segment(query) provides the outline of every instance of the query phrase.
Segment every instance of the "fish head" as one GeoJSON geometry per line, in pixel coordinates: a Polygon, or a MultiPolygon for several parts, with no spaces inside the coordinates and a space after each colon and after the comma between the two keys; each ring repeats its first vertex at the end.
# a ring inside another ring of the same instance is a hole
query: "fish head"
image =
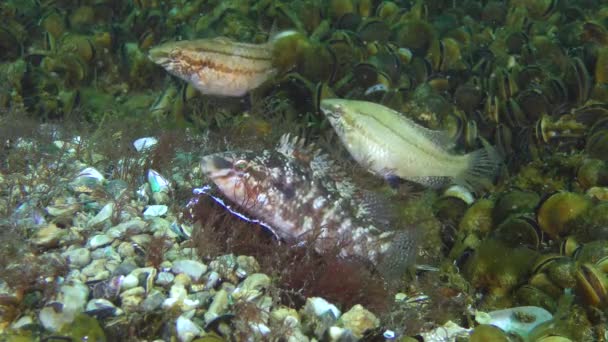
{"type": "Polygon", "coordinates": [[[194,52],[190,49],[191,41],[176,41],[174,42],[168,42],[151,48],[148,53],[148,56],[151,61],[160,66],[173,75],[178,77],[184,80],[189,81],[195,66],[190,62],[195,60],[194,58],[190,58],[189,55],[194,52]]]}
{"type": "Polygon", "coordinates": [[[346,114],[346,107],[344,103],[344,100],[335,98],[336,99],[323,99],[320,104],[320,108],[323,113],[339,135],[344,129],[344,122],[346,114]]]}
{"type": "Polygon", "coordinates": [[[204,174],[215,183],[219,190],[230,200],[245,209],[254,211],[278,201],[286,200],[292,198],[294,194],[295,184],[303,181],[303,176],[294,171],[293,167],[283,155],[266,151],[262,153],[256,153],[247,151],[241,152],[228,151],[213,154],[203,157],[201,167],[204,174]]]}

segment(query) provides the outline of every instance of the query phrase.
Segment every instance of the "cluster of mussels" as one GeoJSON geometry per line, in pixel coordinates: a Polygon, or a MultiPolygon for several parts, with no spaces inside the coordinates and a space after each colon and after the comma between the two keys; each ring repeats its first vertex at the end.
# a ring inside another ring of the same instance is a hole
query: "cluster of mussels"
{"type": "Polygon", "coordinates": [[[190,85],[174,80],[164,83],[165,72],[154,63],[164,65],[176,45],[197,50],[210,48],[230,62],[237,52],[222,49],[222,44],[250,43],[262,48],[259,56],[240,51],[242,69],[232,68],[237,83],[256,70],[250,60],[257,59],[268,72],[244,85],[245,92],[224,93],[237,96],[252,90],[252,108],[260,112],[252,132],[267,133],[274,119],[289,120],[314,136],[327,127],[319,110],[322,99],[339,97],[380,103],[429,128],[447,130],[463,151],[478,148],[480,136],[493,143],[504,157],[506,166],[493,191],[479,200],[447,193],[436,200],[434,208],[437,218],[457,229],[444,238],[449,277],[462,275],[481,297],[479,307],[487,309],[520,305],[535,305],[553,312],[555,319],[529,336],[530,340],[559,336],[573,340],[605,340],[608,303],[608,102],[608,4],[604,1],[578,0],[445,1],[311,0],[225,0],[163,1],[149,0],[117,1],[109,0],[7,1],[0,3],[0,109],[19,108],[45,118],[67,117],[79,112],[93,120],[133,115],[144,118],[167,117],[208,127],[221,124],[244,125],[242,101],[222,101],[218,107],[207,105],[215,100],[196,91],[193,65],[182,64],[190,85]],[[168,42],[161,54],[149,50],[165,41],[190,40],[204,38],[193,46],[168,42]],[[290,35],[270,34],[271,30],[298,32],[290,35]]]}

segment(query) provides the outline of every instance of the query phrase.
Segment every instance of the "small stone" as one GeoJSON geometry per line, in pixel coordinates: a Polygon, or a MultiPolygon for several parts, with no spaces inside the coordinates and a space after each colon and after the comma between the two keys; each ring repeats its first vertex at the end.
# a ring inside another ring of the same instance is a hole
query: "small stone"
{"type": "Polygon", "coordinates": [[[142,152],[148,150],[149,150],[158,143],[157,139],[153,137],[143,137],[145,138],[140,138],[134,141],[133,144],[135,148],[138,152],[142,152]]]}
{"type": "Polygon", "coordinates": [[[247,277],[235,290],[232,294],[233,298],[238,299],[243,299],[246,301],[250,301],[256,299],[264,293],[266,288],[270,285],[270,277],[265,274],[261,273],[254,273],[247,277]]]}
{"type": "Polygon", "coordinates": [[[112,227],[107,230],[106,234],[114,238],[118,239],[122,238],[127,231],[133,234],[137,234],[142,232],[145,228],[147,223],[140,218],[136,218],[112,227]]]}
{"type": "Polygon", "coordinates": [[[136,266],[132,261],[126,260],[120,264],[113,272],[114,275],[127,275],[137,268],[137,264],[136,266]]]}
{"type": "Polygon", "coordinates": [[[165,205],[151,205],[146,208],[146,209],[143,214],[144,217],[147,218],[164,216],[167,212],[169,208],[165,205]]]}
{"type": "Polygon", "coordinates": [[[128,290],[136,287],[139,285],[139,281],[138,277],[131,273],[124,277],[124,278],[121,285],[121,290],[128,290]]]}
{"type": "Polygon", "coordinates": [[[141,302],[142,302],[145,295],[145,289],[142,287],[137,287],[127,290],[120,294],[121,301],[121,305],[124,310],[128,312],[132,312],[138,309],[141,302]]]}
{"type": "Polygon", "coordinates": [[[206,271],[207,270],[207,266],[200,262],[193,260],[178,260],[173,263],[172,270],[175,274],[183,273],[189,276],[193,281],[197,282],[206,271]]]}
{"type": "Polygon", "coordinates": [[[114,206],[113,202],[111,202],[107,204],[98,212],[98,214],[91,219],[88,223],[89,228],[90,227],[95,227],[100,225],[109,220],[112,216],[114,208],[114,206]]]}
{"type": "Polygon", "coordinates": [[[13,323],[11,324],[11,328],[15,330],[17,330],[25,327],[34,323],[33,319],[31,316],[25,315],[27,316],[23,316],[13,323]]]}
{"type": "Polygon", "coordinates": [[[175,277],[172,273],[168,272],[160,272],[157,277],[156,280],[156,284],[160,285],[161,286],[167,286],[171,284],[174,281],[175,277]]]}
{"type": "Polygon", "coordinates": [[[81,268],[87,265],[91,260],[91,255],[90,251],[86,248],[78,248],[69,250],[61,254],[68,262],[71,268],[81,268]]]}
{"type": "Polygon", "coordinates": [[[141,304],[142,309],[146,312],[150,312],[160,307],[165,300],[166,299],[165,295],[161,292],[157,290],[153,290],[146,298],[141,304]]]}
{"type": "Polygon", "coordinates": [[[207,279],[205,286],[205,290],[206,288],[207,290],[215,288],[221,279],[219,273],[216,272],[216,271],[212,271],[208,274],[207,279]]]}
{"type": "Polygon", "coordinates": [[[237,264],[237,273],[240,269],[247,277],[247,275],[259,272],[260,268],[259,264],[254,257],[249,256],[239,255],[236,260],[237,264]]]}
{"type": "Polygon", "coordinates": [[[190,285],[191,284],[191,280],[189,276],[183,273],[181,273],[176,275],[173,282],[178,285],[180,285],[186,287],[190,285]]]}
{"type": "Polygon", "coordinates": [[[100,298],[94,298],[96,299],[92,299],[87,303],[85,311],[94,311],[103,310],[108,312],[112,312],[112,315],[118,315],[122,313],[122,310],[118,309],[113,303],[106,299],[100,298]]]}
{"type": "Polygon", "coordinates": [[[200,336],[204,331],[198,325],[193,322],[188,318],[187,318],[182,315],[177,319],[176,324],[176,329],[178,337],[181,342],[188,342],[192,341],[195,337],[200,336]]]}
{"type": "Polygon", "coordinates": [[[205,312],[204,317],[205,323],[208,324],[221,315],[225,313],[229,306],[229,301],[228,292],[221,288],[216,294],[207,312],[205,312]]]}
{"type": "Polygon", "coordinates": [[[105,271],[105,266],[106,260],[102,258],[103,259],[98,259],[94,260],[88,265],[82,269],[82,274],[88,277],[92,277],[104,271],[105,271]]]}
{"type": "Polygon", "coordinates": [[[135,254],[135,250],[132,244],[133,243],[126,242],[122,242],[118,245],[117,250],[118,254],[123,258],[133,257],[135,254]]]}
{"type": "Polygon", "coordinates": [[[37,246],[46,247],[53,247],[57,246],[61,238],[67,234],[67,230],[61,229],[52,223],[38,230],[32,239],[32,243],[37,246]]]}
{"type": "Polygon", "coordinates": [[[138,234],[130,237],[130,240],[134,243],[140,246],[146,246],[151,242],[152,238],[149,234],[138,234]]]}
{"type": "Polygon", "coordinates": [[[353,332],[356,337],[361,338],[366,330],[373,329],[379,327],[380,323],[379,319],[372,313],[359,304],[357,304],[348,311],[341,316],[340,321],[343,327],[353,332]]]}
{"type": "Polygon", "coordinates": [[[105,246],[113,242],[113,238],[107,235],[103,234],[99,234],[94,236],[89,239],[88,246],[93,249],[94,249],[105,246]]]}

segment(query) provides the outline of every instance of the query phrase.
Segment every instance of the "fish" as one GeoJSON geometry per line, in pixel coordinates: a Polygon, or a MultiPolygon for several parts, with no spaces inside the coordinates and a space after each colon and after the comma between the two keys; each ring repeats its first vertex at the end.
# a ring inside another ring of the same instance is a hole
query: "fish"
{"type": "Polygon", "coordinates": [[[390,220],[383,216],[385,204],[380,198],[355,186],[327,155],[311,145],[306,146],[302,140],[288,134],[282,136],[276,148],[258,152],[248,151],[229,151],[215,153],[202,157],[201,168],[206,177],[213,182],[221,194],[243,211],[268,227],[283,241],[296,245],[313,241],[314,249],[322,254],[340,246],[339,257],[363,259],[372,263],[378,270],[387,274],[400,274],[410,266],[415,255],[415,235],[408,229],[395,229],[389,224],[390,220]]]}
{"type": "Polygon", "coordinates": [[[488,181],[493,179],[501,163],[501,158],[492,146],[483,140],[484,147],[467,154],[455,154],[451,150],[455,144],[445,132],[431,130],[416,123],[397,111],[373,102],[333,98],[321,100],[320,108],[343,144],[354,159],[371,173],[383,178],[392,186],[397,187],[404,179],[427,187],[438,188],[454,183],[472,189],[477,189],[487,185],[488,181]]]}
{"type": "Polygon", "coordinates": [[[167,42],[151,48],[148,54],[150,60],[159,65],[171,74],[189,83],[203,94],[227,97],[241,97],[276,75],[277,71],[272,62],[273,40],[262,44],[254,44],[238,42],[225,37],[216,37],[214,38],[167,42]]]}

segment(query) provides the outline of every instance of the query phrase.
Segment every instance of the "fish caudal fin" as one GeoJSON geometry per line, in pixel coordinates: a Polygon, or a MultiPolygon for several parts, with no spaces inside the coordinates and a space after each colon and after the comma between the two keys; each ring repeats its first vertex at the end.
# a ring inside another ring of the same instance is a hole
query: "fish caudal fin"
{"type": "Polygon", "coordinates": [[[471,188],[473,190],[487,188],[493,181],[502,163],[502,158],[496,149],[485,140],[481,138],[483,147],[464,156],[468,159],[468,167],[455,179],[455,183],[471,188]]]}
{"type": "Polygon", "coordinates": [[[376,266],[377,269],[387,283],[392,284],[398,283],[410,268],[414,267],[416,259],[418,242],[418,235],[413,228],[407,228],[394,231],[391,240],[390,247],[384,252],[376,266]]]}

